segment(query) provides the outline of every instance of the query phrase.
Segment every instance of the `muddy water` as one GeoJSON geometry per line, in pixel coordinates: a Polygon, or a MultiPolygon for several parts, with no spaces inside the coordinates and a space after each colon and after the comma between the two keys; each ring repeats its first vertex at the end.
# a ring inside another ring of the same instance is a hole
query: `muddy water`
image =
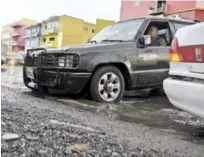
{"type": "MultiPolygon", "coordinates": [[[[122,121],[133,123],[141,124],[142,125],[149,126],[154,129],[158,129],[163,131],[185,135],[184,138],[187,138],[189,140],[193,140],[190,138],[204,137],[204,120],[200,119],[185,112],[177,109],[172,106],[165,95],[151,97],[145,92],[138,91],[133,93],[131,97],[125,97],[120,103],[114,104],[106,104],[98,103],[79,97],[73,97],[71,98],[67,96],[46,96],[46,98],[63,103],[66,105],[72,106],[81,110],[84,110],[96,113],[103,114],[106,116],[111,116],[115,119],[122,121]]],[[[22,79],[22,67],[11,67],[3,66],[4,70],[2,71],[1,78],[1,84],[13,88],[18,88],[23,89],[27,94],[32,92],[24,86],[22,79]]],[[[202,141],[203,143],[204,138],[198,138],[202,141]]],[[[36,92],[32,94],[36,97],[36,92]]]]}

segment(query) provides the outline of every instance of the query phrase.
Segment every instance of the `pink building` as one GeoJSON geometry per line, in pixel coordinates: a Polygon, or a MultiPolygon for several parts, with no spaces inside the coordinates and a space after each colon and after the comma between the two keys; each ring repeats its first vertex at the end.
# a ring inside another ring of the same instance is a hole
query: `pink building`
{"type": "Polygon", "coordinates": [[[148,1],[136,0],[121,0],[121,7],[120,20],[125,20],[143,16],[153,15],[157,15],[162,14],[166,16],[173,15],[179,15],[187,19],[197,20],[204,21],[204,1],[197,0],[191,1],[185,0],[187,1],[179,0],[181,1],[163,0],[152,0],[148,1]]]}
{"type": "Polygon", "coordinates": [[[12,41],[11,40],[12,50],[13,52],[20,51],[24,50],[25,48],[25,37],[24,39],[25,33],[25,28],[28,26],[38,23],[37,21],[31,19],[23,18],[19,20],[10,26],[13,28],[13,32],[11,33],[12,41]]]}
{"type": "Polygon", "coordinates": [[[11,33],[12,39],[12,50],[13,52],[20,51],[24,50],[25,46],[24,32],[24,28],[26,27],[25,25],[18,23],[13,24],[12,26],[14,30],[12,34],[11,33]]]}

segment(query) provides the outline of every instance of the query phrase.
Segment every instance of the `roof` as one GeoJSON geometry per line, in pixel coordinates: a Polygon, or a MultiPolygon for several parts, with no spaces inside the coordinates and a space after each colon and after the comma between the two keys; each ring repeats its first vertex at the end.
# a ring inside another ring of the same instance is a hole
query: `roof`
{"type": "Polygon", "coordinates": [[[134,20],[141,19],[157,20],[167,20],[174,21],[183,22],[192,23],[196,23],[192,20],[182,19],[179,18],[167,17],[151,16],[143,16],[145,17],[141,17],[128,20],[120,21],[121,22],[134,20]]]}
{"type": "Polygon", "coordinates": [[[38,24],[31,25],[26,27],[26,29],[31,29],[29,28],[37,27],[41,25],[41,23],[36,23],[38,24]]]}

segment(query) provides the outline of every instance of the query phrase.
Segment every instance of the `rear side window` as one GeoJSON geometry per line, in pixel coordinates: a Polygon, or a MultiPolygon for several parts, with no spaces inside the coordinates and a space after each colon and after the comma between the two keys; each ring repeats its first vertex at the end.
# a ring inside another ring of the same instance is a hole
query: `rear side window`
{"type": "Polygon", "coordinates": [[[175,26],[176,31],[181,28],[195,24],[193,23],[183,23],[173,22],[174,24],[174,28],[175,26]]]}

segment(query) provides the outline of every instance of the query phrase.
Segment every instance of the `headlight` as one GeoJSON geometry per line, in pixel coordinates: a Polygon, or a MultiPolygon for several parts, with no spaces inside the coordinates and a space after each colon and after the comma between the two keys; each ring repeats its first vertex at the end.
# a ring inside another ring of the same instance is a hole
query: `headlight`
{"type": "Polygon", "coordinates": [[[58,66],[63,67],[65,66],[65,57],[59,57],[58,60],[58,66]]]}
{"type": "Polygon", "coordinates": [[[10,65],[15,65],[15,60],[12,60],[10,61],[9,62],[10,65]]]}
{"type": "Polygon", "coordinates": [[[65,60],[66,64],[66,67],[73,67],[73,62],[74,56],[72,55],[73,56],[69,55],[71,56],[66,56],[66,62],[65,60]]]}
{"type": "Polygon", "coordinates": [[[65,55],[67,56],[59,57],[58,60],[58,66],[63,67],[73,68],[77,68],[79,64],[79,56],[77,55],[65,55]]]}

